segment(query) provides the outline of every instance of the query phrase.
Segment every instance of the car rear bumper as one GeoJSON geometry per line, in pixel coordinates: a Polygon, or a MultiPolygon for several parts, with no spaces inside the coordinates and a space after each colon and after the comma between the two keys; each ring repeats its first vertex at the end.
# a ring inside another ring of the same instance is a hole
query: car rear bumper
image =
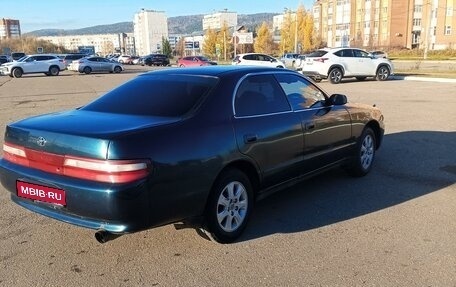
{"type": "Polygon", "coordinates": [[[100,229],[115,233],[127,233],[149,228],[151,211],[149,204],[148,190],[146,181],[117,185],[106,183],[98,183],[51,174],[25,167],[20,166],[1,159],[0,164],[0,182],[11,194],[11,199],[20,206],[37,213],[71,224],[96,230],[100,229]],[[17,195],[16,184],[18,180],[25,182],[65,190],[66,206],[47,203],[40,201],[23,198],[17,195]]]}
{"type": "Polygon", "coordinates": [[[305,71],[301,70],[298,72],[308,77],[315,79],[325,79],[328,77],[325,75],[323,75],[318,72],[314,71],[305,71]]]}

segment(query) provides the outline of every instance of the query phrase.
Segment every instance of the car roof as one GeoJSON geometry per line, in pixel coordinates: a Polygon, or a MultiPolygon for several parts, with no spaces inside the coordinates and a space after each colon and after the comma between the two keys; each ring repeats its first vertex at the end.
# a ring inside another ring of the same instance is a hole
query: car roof
{"type": "Polygon", "coordinates": [[[158,70],[151,71],[139,76],[148,75],[169,75],[173,74],[186,75],[217,76],[224,74],[247,74],[251,73],[272,72],[288,72],[295,73],[294,71],[278,68],[269,67],[251,66],[216,65],[212,66],[208,66],[188,67],[184,69],[180,68],[172,68],[168,69],[158,70]]]}

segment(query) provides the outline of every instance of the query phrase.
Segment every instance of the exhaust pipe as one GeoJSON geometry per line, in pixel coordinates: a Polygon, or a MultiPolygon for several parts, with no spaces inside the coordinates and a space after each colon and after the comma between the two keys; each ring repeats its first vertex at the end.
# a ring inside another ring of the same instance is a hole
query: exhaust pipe
{"type": "Polygon", "coordinates": [[[95,234],[95,238],[98,242],[102,244],[115,239],[121,236],[121,234],[117,234],[111,233],[105,230],[98,230],[95,234]]]}

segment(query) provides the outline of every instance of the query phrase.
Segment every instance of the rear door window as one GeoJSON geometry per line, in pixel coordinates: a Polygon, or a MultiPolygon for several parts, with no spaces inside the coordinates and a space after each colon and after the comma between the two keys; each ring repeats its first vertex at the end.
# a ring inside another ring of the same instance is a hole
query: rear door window
{"type": "Polygon", "coordinates": [[[272,75],[262,74],[264,75],[255,75],[245,78],[239,86],[236,92],[235,99],[235,115],[239,117],[248,116],[254,116],[292,111],[282,90],[272,75]]]}

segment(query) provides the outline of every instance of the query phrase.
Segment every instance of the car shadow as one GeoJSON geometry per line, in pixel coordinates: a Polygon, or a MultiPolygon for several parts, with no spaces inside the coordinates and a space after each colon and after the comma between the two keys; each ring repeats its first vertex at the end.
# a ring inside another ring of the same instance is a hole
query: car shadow
{"type": "Polygon", "coordinates": [[[328,172],[283,191],[275,194],[257,203],[246,231],[239,241],[246,241],[280,233],[294,233],[303,232],[359,217],[397,205],[434,192],[456,183],[456,156],[450,144],[456,142],[456,132],[413,131],[385,135],[384,141],[376,156],[373,169],[369,175],[361,178],[354,178],[347,175],[341,168],[328,172]]]}

